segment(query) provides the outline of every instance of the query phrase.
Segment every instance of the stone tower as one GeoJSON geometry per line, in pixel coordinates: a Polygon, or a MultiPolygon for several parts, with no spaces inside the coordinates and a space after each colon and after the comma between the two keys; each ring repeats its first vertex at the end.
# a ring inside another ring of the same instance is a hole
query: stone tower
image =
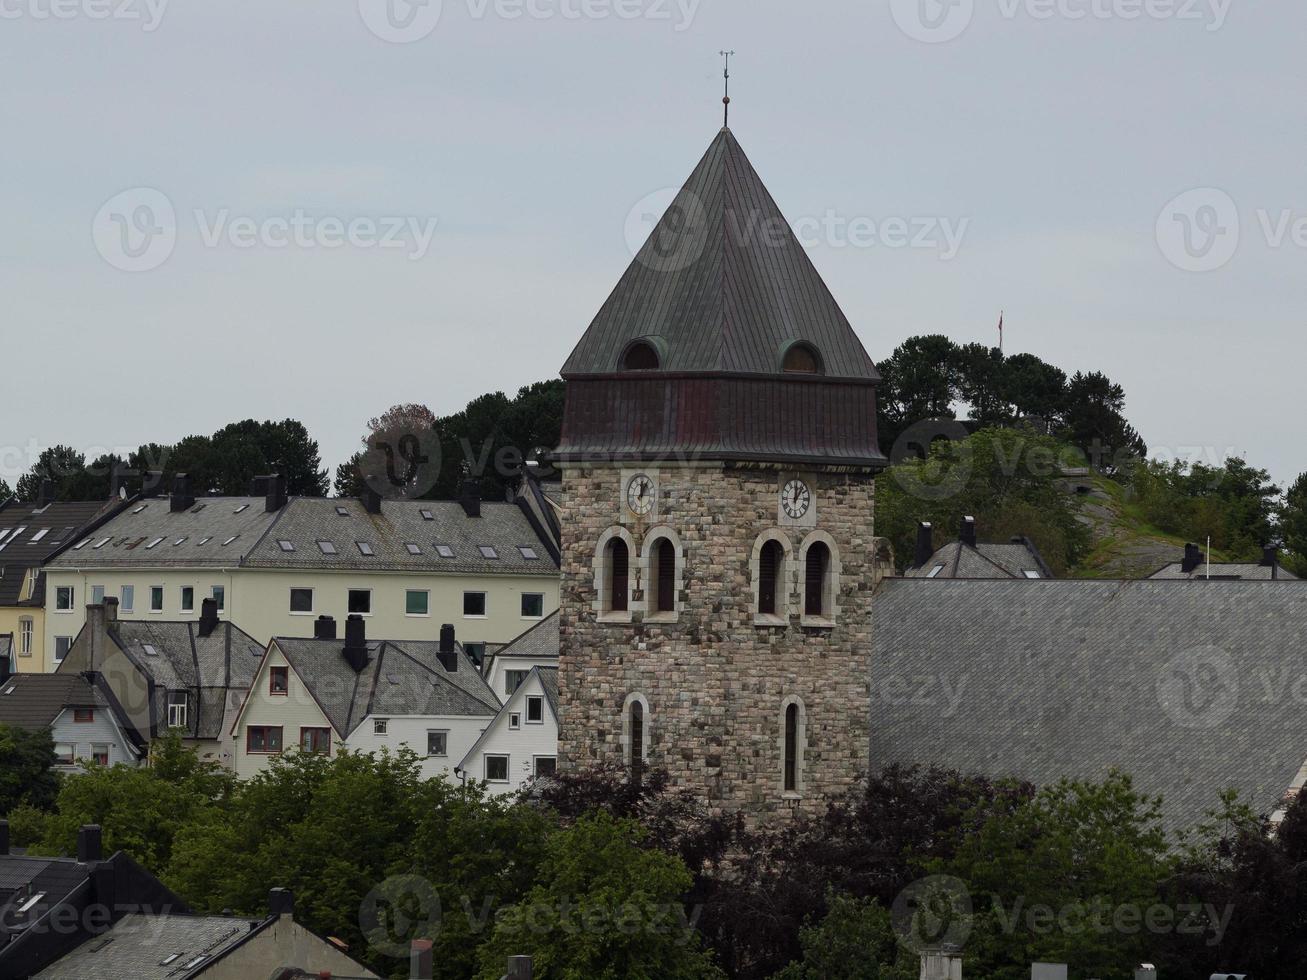
{"type": "Polygon", "coordinates": [[[873,530],[875,473],[886,463],[876,441],[876,368],[730,130],[723,129],[566,362],[567,402],[558,462],[564,476],[560,688],[560,761],[565,767],[620,761],[634,771],[657,766],[722,810],[743,810],[754,819],[822,808],[822,797],[847,790],[869,767],[871,595],[878,571],[873,530]]]}

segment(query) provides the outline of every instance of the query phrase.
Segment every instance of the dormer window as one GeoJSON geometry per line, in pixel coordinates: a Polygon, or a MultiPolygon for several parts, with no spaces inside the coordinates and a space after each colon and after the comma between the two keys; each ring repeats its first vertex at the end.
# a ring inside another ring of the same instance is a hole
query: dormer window
{"type": "Polygon", "coordinates": [[[821,361],[815,349],[805,343],[798,343],[791,346],[786,352],[783,360],[782,369],[784,373],[818,375],[822,373],[821,361]]]}
{"type": "Polygon", "coordinates": [[[658,370],[660,366],[660,360],[657,352],[652,345],[644,341],[636,341],[629,346],[623,356],[622,365],[622,370],[627,372],[648,371],[658,370]]]}

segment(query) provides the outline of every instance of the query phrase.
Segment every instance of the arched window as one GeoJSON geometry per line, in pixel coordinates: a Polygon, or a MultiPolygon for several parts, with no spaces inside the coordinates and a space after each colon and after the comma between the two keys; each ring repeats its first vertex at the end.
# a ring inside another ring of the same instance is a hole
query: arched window
{"type": "Polygon", "coordinates": [[[675,612],[676,548],[668,538],[662,538],[656,544],[653,552],[655,564],[651,578],[654,585],[654,594],[651,609],[658,613],[675,612]]]}
{"type": "Polygon", "coordinates": [[[795,695],[784,699],[781,706],[780,755],[781,766],[780,783],[782,794],[796,796],[803,792],[806,740],[806,711],[802,700],[795,695]]]}
{"type": "Polygon", "coordinates": [[[607,543],[605,558],[608,570],[608,595],[606,606],[609,611],[622,612],[629,610],[629,549],[625,541],[615,537],[607,543]]]}
{"type": "Polygon", "coordinates": [[[778,615],[783,604],[779,596],[784,560],[784,548],[778,540],[769,540],[764,543],[759,556],[759,573],[758,613],[762,615],[778,615]]]}
{"type": "Polygon", "coordinates": [[[807,548],[805,567],[805,616],[829,617],[829,609],[827,599],[828,592],[827,583],[830,567],[830,550],[824,542],[817,541],[807,548]]]}
{"type": "Polygon", "coordinates": [[[634,693],[627,697],[623,705],[622,725],[623,761],[633,781],[637,782],[641,779],[646,768],[649,755],[650,729],[650,711],[648,701],[642,694],[634,693]]]}
{"type": "Polygon", "coordinates": [[[645,536],[640,559],[640,575],[643,591],[643,610],[646,622],[669,622],[675,620],[680,610],[679,596],[684,569],[684,556],[679,536],[673,528],[661,526],[651,529],[645,536]]]}
{"type": "Polygon", "coordinates": [[[644,765],[644,710],[641,702],[635,700],[630,707],[630,758],[629,763],[632,780],[637,783],[641,782],[644,765]]]}
{"type": "Polygon", "coordinates": [[[622,370],[630,372],[659,370],[660,364],[658,353],[652,345],[644,341],[636,341],[627,348],[623,356],[622,370]]]}
{"type": "Polygon", "coordinates": [[[783,373],[806,374],[820,374],[822,370],[820,359],[815,349],[806,344],[798,343],[790,347],[785,353],[782,367],[783,373]]]}

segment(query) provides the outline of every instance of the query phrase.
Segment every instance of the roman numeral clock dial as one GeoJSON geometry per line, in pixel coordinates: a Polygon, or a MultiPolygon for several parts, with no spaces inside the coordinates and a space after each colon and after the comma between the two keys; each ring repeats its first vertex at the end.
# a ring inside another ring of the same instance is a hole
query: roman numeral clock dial
{"type": "Polygon", "coordinates": [[[797,520],[803,518],[807,513],[811,505],[811,492],[803,480],[793,479],[786,484],[782,490],[781,505],[786,515],[792,519],[797,520]]]}
{"type": "Polygon", "coordinates": [[[647,475],[640,474],[632,478],[627,486],[627,505],[631,512],[637,515],[646,516],[652,511],[654,504],[654,483],[647,475]]]}

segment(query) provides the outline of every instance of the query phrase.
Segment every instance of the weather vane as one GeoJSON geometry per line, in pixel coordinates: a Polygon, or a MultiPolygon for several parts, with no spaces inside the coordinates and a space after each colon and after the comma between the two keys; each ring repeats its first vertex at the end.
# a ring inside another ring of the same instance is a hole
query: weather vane
{"type": "Polygon", "coordinates": [[[729,68],[730,62],[730,58],[735,55],[735,51],[726,51],[724,50],[719,53],[724,58],[725,64],[724,76],[725,82],[725,94],[723,99],[724,109],[724,127],[729,129],[729,109],[731,100],[729,94],[729,87],[730,73],[729,68]]]}

